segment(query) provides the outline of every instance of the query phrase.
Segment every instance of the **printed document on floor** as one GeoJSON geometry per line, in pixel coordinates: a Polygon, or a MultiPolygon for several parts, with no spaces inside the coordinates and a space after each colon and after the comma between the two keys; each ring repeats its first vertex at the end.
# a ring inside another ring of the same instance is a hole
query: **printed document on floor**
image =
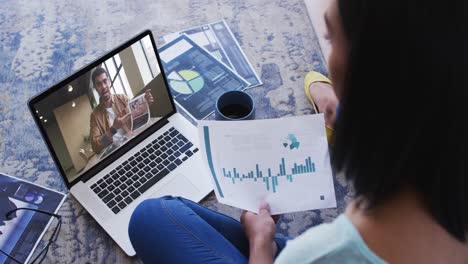
{"type": "Polygon", "coordinates": [[[190,38],[184,34],[159,48],[159,52],[165,74],[172,94],[177,104],[183,108],[190,116],[193,120],[200,120],[205,118],[214,111],[216,101],[219,96],[225,92],[235,90],[245,90],[250,84],[245,79],[223,63],[210,54],[207,50],[197,44],[190,38]]]}
{"type": "Polygon", "coordinates": [[[223,20],[195,27],[178,32],[166,35],[160,38],[159,42],[164,44],[170,42],[179,36],[185,34],[187,35],[196,43],[207,50],[213,56],[237,73],[250,83],[249,88],[255,87],[263,84],[260,78],[255,71],[227,23],[223,20]]]}

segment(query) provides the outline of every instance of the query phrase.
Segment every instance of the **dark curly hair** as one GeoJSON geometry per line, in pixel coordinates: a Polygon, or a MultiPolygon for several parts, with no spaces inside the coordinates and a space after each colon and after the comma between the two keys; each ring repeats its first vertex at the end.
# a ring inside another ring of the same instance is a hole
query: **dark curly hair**
{"type": "Polygon", "coordinates": [[[105,69],[101,67],[97,67],[93,72],[91,77],[93,84],[94,87],[96,87],[95,81],[96,77],[104,73],[105,73],[108,78],[110,78],[108,73],[105,69]]]}

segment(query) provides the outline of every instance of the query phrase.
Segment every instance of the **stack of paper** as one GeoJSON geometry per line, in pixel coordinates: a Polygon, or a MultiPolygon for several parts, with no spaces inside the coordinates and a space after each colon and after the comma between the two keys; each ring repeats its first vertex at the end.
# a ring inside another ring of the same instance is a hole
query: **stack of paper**
{"type": "Polygon", "coordinates": [[[0,173],[0,249],[5,252],[0,254],[0,263],[16,263],[3,253],[7,253],[23,263],[27,263],[36,247],[39,243],[41,238],[45,233],[52,221],[52,217],[46,214],[41,213],[35,210],[43,211],[56,214],[66,197],[65,194],[49,189],[40,186],[2,173],[0,173]],[[7,219],[6,214],[15,209],[20,209],[11,213],[7,219]],[[18,208],[26,208],[31,210],[21,209],[18,208]]]}
{"type": "Polygon", "coordinates": [[[185,110],[190,116],[196,120],[204,119],[213,112],[217,98],[224,92],[232,90],[243,90],[250,87],[254,87],[263,84],[255,72],[225,21],[218,22],[205,25],[164,36],[159,42],[166,43],[158,50],[169,86],[177,104],[185,110]]]}

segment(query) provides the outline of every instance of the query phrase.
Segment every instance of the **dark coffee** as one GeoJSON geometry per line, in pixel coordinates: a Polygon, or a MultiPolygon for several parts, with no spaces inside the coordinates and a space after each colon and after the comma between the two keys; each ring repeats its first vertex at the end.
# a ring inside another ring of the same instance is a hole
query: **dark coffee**
{"type": "Polygon", "coordinates": [[[251,112],[251,108],[244,106],[246,105],[236,104],[231,104],[225,106],[220,109],[220,112],[225,116],[232,119],[237,119],[242,118],[246,116],[251,112]]]}

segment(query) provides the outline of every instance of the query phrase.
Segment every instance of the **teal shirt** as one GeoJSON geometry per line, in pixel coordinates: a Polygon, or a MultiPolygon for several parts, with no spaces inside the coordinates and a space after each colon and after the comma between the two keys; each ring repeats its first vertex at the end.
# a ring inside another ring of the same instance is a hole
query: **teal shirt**
{"type": "Polygon", "coordinates": [[[331,223],[323,224],[308,230],[294,240],[288,241],[286,246],[274,262],[278,264],[303,263],[348,263],[352,264],[357,263],[387,263],[369,249],[355,227],[343,213],[331,223]]]}

